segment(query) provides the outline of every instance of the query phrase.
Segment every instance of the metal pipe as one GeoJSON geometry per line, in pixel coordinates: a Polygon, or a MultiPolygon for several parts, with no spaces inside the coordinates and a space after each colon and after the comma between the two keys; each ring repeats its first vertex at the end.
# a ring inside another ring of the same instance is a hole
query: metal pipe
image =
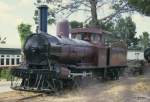
{"type": "Polygon", "coordinates": [[[38,7],[39,13],[39,32],[42,32],[47,33],[47,25],[48,19],[47,21],[48,15],[48,6],[46,5],[42,5],[38,7]]]}

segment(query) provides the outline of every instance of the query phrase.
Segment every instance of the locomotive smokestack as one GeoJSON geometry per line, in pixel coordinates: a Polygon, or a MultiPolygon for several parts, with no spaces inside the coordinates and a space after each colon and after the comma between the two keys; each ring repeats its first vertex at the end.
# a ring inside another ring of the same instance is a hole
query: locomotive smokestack
{"type": "Polygon", "coordinates": [[[48,6],[44,5],[42,5],[38,7],[39,13],[39,31],[42,32],[47,33],[47,25],[48,11],[48,6]]]}

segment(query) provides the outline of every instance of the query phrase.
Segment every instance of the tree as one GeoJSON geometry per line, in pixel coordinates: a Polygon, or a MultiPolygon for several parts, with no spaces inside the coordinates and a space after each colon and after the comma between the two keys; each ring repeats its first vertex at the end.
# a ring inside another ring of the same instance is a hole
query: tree
{"type": "Polygon", "coordinates": [[[123,39],[121,40],[127,41],[128,45],[128,46],[137,45],[138,41],[138,38],[135,37],[136,33],[136,26],[134,22],[132,21],[131,17],[128,17],[124,19],[122,18],[118,20],[115,27],[114,26],[114,30],[113,34],[114,32],[114,37],[118,38],[119,39],[123,39]]]}
{"type": "Polygon", "coordinates": [[[140,36],[141,46],[142,44],[144,50],[145,49],[147,48],[149,44],[149,39],[150,41],[149,37],[149,33],[147,32],[143,32],[143,34],[144,35],[140,36]]]}
{"type": "MultiPolygon", "coordinates": [[[[129,7],[135,10],[144,15],[149,16],[150,16],[150,0],[128,0],[128,3],[129,7]]],[[[142,45],[144,49],[148,46],[149,42],[149,34],[147,32],[143,32],[143,34],[144,35],[140,36],[140,40],[141,44],[142,45]]]]}
{"type": "MultiPolygon", "coordinates": [[[[46,0],[44,1],[50,5],[49,15],[49,19],[50,23],[52,21],[53,23],[55,18],[56,20],[56,16],[60,14],[66,15],[66,17],[68,17],[74,13],[79,11],[83,11],[87,14],[90,14],[88,18],[84,21],[87,22],[91,21],[91,26],[93,27],[97,27],[99,24],[98,20],[105,21],[105,22],[109,21],[118,15],[122,14],[122,13],[130,11],[130,7],[129,9],[127,0],[70,0],[69,2],[65,3],[63,3],[67,1],[65,0],[46,0]],[[101,8],[105,8],[103,7],[108,6],[114,11],[110,14],[109,14],[106,16],[102,18],[98,17],[99,13],[102,13],[101,8]],[[100,12],[97,12],[98,11],[100,12]]],[[[37,0],[37,2],[36,4],[42,3],[42,0],[37,0]]]]}
{"type": "Polygon", "coordinates": [[[106,22],[99,20],[98,19],[99,28],[103,29],[107,31],[112,32],[114,31],[115,23],[117,21],[112,21],[106,22]]]}
{"type": "MultiPolygon", "coordinates": [[[[1,37],[0,35],[0,44],[6,44],[6,39],[8,38],[4,37],[1,37]]],[[[2,72],[2,68],[0,68],[0,82],[1,80],[2,72]]]]}
{"type": "Polygon", "coordinates": [[[82,28],[83,27],[83,23],[81,22],[76,21],[72,21],[71,20],[70,25],[72,29],[75,28],[82,28]]]}
{"type": "Polygon", "coordinates": [[[18,30],[21,42],[21,43],[22,48],[27,37],[31,34],[32,34],[31,29],[31,25],[22,23],[19,25],[18,26],[18,30]]]}
{"type": "Polygon", "coordinates": [[[150,16],[150,0],[128,0],[128,3],[130,7],[139,12],[147,16],[150,16]]]}

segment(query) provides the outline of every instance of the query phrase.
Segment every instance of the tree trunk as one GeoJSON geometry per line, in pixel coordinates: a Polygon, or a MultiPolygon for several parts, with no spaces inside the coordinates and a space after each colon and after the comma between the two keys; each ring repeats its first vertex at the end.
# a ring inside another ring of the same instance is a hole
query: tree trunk
{"type": "Polygon", "coordinates": [[[97,7],[96,9],[97,5],[97,0],[89,0],[91,6],[91,10],[92,22],[91,21],[92,25],[90,26],[94,27],[98,27],[98,23],[97,14],[97,7]]]}

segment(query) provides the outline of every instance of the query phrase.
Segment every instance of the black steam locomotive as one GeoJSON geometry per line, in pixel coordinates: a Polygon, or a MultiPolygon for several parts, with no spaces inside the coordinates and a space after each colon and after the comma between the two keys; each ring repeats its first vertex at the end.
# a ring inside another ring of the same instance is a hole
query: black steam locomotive
{"type": "Polygon", "coordinates": [[[126,56],[127,48],[125,42],[120,42],[114,43],[110,45],[106,45],[103,36],[103,32],[100,34],[96,33],[92,33],[92,29],[88,29],[82,28],[85,30],[80,29],[79,33],[73,33],[71,38],[68,37],[68,35],[62,34],[56,37],[51,35],[47,34],[47,13],[48,7],[44,5],[39,7],[39,14],[40,18],[39,27],[39,32],[31,35],[27,38],[23,48],[24,56],[24,62],[19,68],[15,68],[11,70],[12,76],[12,82],[11,87],[16,90],[37,91],[44,92],[57,91],[62,89],[65,87],[70,87],[75,85],[77,79],[81,79],[87,77],[94,77],[106,79],[110,78],[111,79],[118,79],[121,71],[127,66],[126,56]]]}

